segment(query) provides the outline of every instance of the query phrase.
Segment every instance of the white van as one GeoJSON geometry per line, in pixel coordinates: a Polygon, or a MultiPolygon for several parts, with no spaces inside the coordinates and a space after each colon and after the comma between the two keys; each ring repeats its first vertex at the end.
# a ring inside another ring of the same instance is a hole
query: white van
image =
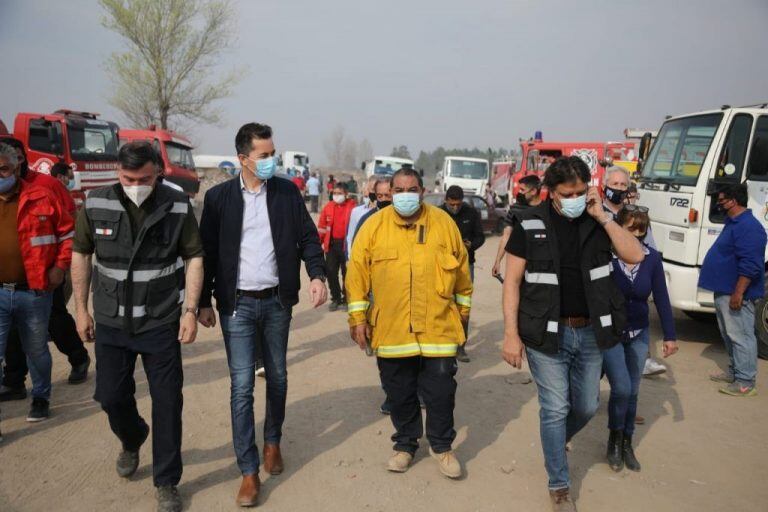
{"type": "Polygon", "coordinates": [[[439,175],[442,183],[442,189],[444,193],[451,186],[456,185],[462,188],[465,194],[472,194],[485,197],[486,189],[490,180],[489,173],[490,166],[489,161],[485,159],[459,156],[449,156],[444,159],[443,168],[439,175]]]}
{"type": "Polygon", "coordinates": [[[379,176],[392,176],[395,172],[404,167],[414,168],[414,161],[410,159],[387,156],[375,156],[372,160],[361,163],[361,170],[365,171],[366,178],[370,177],[374,175],[379,176]]]}
{"type": "MultiPolygon", "coordinates": [[[[755,217],[768,228],[768,104],[733,108],[725,106],[718,110],[668,117],[659,131],[657,139],[643,160],[638,187],[640,204],[649,207],[654,238],[663,256],[665,272],[672,305],[695,317],[714,311],[713,293],[697,288],[699,272],[705,256],[724,227],[724,214],[718,211],[712,195],[723,185],[746,182],[749,190],[749,207],[755,217]]],[[[762,343],[768,340],[766,303],[762,301],[756,315],[762,343]]],[[[647,149],[641,146],[640,153],[644,157],[647,149]]]]}

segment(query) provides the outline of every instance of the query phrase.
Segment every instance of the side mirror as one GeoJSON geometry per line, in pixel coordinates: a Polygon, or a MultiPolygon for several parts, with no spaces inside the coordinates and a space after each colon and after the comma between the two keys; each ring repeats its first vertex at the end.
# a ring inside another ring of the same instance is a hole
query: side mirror
{"type": "Polygon", "coordinates": [[[641,138],[639,146],[639,151],[638,160],[645,160],[649,151],[651,143],[652,138],[652,134],[649,132],[645,132],[641,138]]]}

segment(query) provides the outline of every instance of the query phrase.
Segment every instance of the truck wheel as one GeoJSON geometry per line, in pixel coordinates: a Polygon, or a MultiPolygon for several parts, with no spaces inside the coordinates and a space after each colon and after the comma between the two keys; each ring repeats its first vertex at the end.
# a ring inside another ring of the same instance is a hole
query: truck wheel
{"type": "Polygon", "coordinates": [[[768,359],[768,301],[764,298],[756,302],[755,315],[755,326],[758,349],[758,357],[764,359],[768,359]]]}
{"type": "Polygon", "coordinates": [[[711,313],[704,312],[698,311],[684,311],[685,314],[690,318],[696,321],[706,323],[716,323],[716,318],[715,314],[711,313]]]}

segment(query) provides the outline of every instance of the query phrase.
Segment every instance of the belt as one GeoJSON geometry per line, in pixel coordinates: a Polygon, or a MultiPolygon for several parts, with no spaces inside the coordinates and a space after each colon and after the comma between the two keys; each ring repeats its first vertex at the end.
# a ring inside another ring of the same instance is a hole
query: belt
{"type": "Polygon", "coordinates": [[[27,283],[2,283],[2,289],[9,291],[28,291],[29,287],[27,283]]]}
{"type": "Polygon", "coordinates": [[[277,295],[278,287],[275,287],[262,290],[245,290],[237,289],[237,296],[241,296],[254,298],[261,299],[269,298],[275,295],[277,295]]]}
{"type": "Polygon", "coordinates": [[[559,324],[574,328],[581,328],[586,327],[590,325],[590,319],[587,317],[560,317],[559,324]]]}

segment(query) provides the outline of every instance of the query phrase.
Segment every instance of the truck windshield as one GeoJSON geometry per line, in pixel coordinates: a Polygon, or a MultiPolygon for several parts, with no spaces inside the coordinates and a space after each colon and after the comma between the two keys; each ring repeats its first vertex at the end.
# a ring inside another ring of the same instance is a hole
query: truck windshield
{"type": "Polygon", "coordinates": [[[384,160],[376,160],[374,168],[374,174],[390,176],[399,170],[404,166],[408,167],[412,167],[412,165],[399,162],[384,160]]]}
{"type": "Polygon", "coordinates": [[[67,121],[67,132],[71,156],[73,160],[90,161],[100,161],[117,160],[118,148],[118,140],[117,127],[109,122],[95,120],[87,120],[83,121],[67,121]]]}
{"type": "Polygon", "coordinates": [[[294,155],[294,164],[293,162],[294,167],[306,167],[308,163],[308,156],[306,155],[300,155],[296,154],[298,155],[294,155]]]}
{"type": "Polygon", "coordinates": [[[715,133],[723,117],[723,113],[716,113],[673,120],[667,122],[663,125],[656,141],[643,167],[642,174],[643,180],[681,185],[692,185],[696,184],[703,162],[708,152],[715,133]]]}
{"type": "Polygon", "coordinates": [[[450,165],[448,171],[448,176],[456,178],[483,180],[488,180],[488,164],[485,162],[481,162],[465,160],[450,160],[450,165]]]}
{"type": "Polygon", "coordinates": [[[168,158],[171,164],[177,166],[189,169],[195,169],[192,153],[189,147],[179,144],[171,142],[166,142],[165,145],[168,158]]]}

